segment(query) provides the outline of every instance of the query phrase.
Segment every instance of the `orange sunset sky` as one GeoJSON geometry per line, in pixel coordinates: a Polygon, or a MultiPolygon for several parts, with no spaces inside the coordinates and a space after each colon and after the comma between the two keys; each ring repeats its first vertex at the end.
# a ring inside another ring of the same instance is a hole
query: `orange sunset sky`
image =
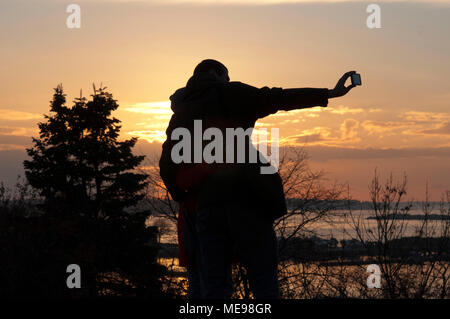
{"type": "Polygon", "coordinates": [[[432,200],[439,200],[443,192],[450,189],[450,1],[377,1],[279,1],[273,0],[193,1],[115,0],[66,1],[60,0],[1,0],[0,8],[0,179],[11,185],[17,174],[23,174],[21,165],[26,156],[24,148],[31,145],[31,136],[38,136],[37,124],[48,111],[53,87],[62,82],[70,102],[83,90],[84,95],[92,94],[92,83],[107,85],[121,106],[114,115],[122,121],[122,138],[141,137],[135,152],[147,154],[158,151],[171,113],[168,98],[175,90],[185,85],[196,64],[206,58],[215,58],[227,65],[232,81],[239,81],[258,87],[333,87],[340,76],[350,69],[361,73],[363,86],[354,89],[345,97],[330,100],[328,107],[278,113],[259,121],[257,127],[279,127],[281,145],[306,146],[311,168],[325,170],[330,181],[348,182],[353,199],[368,200],[368,184],[377,166],[383,180],[391,171],[398,180],[405,172],[408,176],[408,199],[423,200],[427,180],[432,200]],[[67,29],[66,6],[75,2],[81,6],[81,29],[67,29]],[[378,3],[381,8],[381,29],[369,29],[366,25],[368,3],[378,3]]]}

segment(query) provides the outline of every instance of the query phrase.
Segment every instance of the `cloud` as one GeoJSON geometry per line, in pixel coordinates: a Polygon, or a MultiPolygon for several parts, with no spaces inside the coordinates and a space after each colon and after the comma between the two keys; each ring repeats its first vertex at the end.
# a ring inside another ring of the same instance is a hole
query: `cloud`
{"type": "Polygon", "coordinates": [[[343,139],[352,139],[356,137],[357,135],[357,130],[359,126],[359,122],[357,120],[351,119],[346,119],[341,125],[340,127],[341,135],[343,139]]]}
{"type": "Polygon", "coordinates": [[[311,108],[299,109],[288,111],[278,111],[278,112],[274,114],[269,116],[268,118],[273,118],[271,119],[282,117],[296,117],[296,118],[304,116],[307,117],[316,117],[319,115],[316,113],[324,112],[325,108],[321,107],[313,107],[311,108]]]}
{"type": "Polygon", "coordinates": [[[392,121],[377,121],[367,120],[363,122],[362,121],[361,125],[368,133],[369,135],[376,134],[381,134],[388,133],[393,134],[394,131],[398,129],[414,126],[416,122],[392,121]]]}
{"type": "Polygon", "coordinates": [[[32,141],[31,137],[26,136],[6,135],[0,134],[0,144],[11,145],[19,145],[23,148],[27,146],[30,146],[32,141]]]}
{"type": "Polygon", "coordinates": [[[314,133],[316,134],[309,134],[297,135],[290,137],[289,136],[286,140],[286,143],[287,145],[292,144],[288,142],[291,141],[299,143],[303,143],[308,144],[318,142],[324,141],[328,140],[319,133],[314,133]]]}
{"type": "Polygon", "coordinates": [[[280,145],[284,145],[287,146],[291,145],[308,144],[308,145],[327,142],[331,142],[335,143],[339,141],[340,137],[336,136],[332,136],[332,129],[328,127],[323,127],[319,126],[311,129],[307,129],[303,130],[298,134],[287,137],[280,140],[280,145]]]}
{"type": "Polygon", "coordinates": [[[325,161],[333,159],[369,159],[392,158],[417,158],[421,157],[448,158],[450,157],[450,147],[425,148],[427,147],[419,148],[388,148],[384,149],[380,148],[353,148],[329,146],[317,145],[307,146],[305,148],[312,160],[321,161],[325,161]]]}
{"type": "Polygon", "coordinates": [[[337,108],[329,107],[326,108],[327,111],[330,111],[330,113],[342,115],[349,114],[363,113],[364,111],[364,109],[360,108],[348,108],[350,107],[340,105],[337,108]]]}
{"type": "Polygon", "coordinates": [[[446,113],[434,112],[412,111],[399,113],[397,116],[401,120],[397,121],[379,121],[367,120],[361,123],[361,126],[367,131],[369,135],[378,135],[382,137],[385,135],[389,136],[396,135],[410,135],[423,136],[428,135],[445,136],[450,135],[450,114],[446,113]]]}
{"type": "Polygon", "coordinates": [[[450,114],[448,113],[429,112],[415,111],[407,111],[409,112],[404,112],[398,115],[399,117],[404,119],[408,121],[413,121],[417,123],[421,123],[440,122],[448,120],[450,120],[450,114]]]}
{"type": "Polygon", "coordinates": [[[163,114],[166,115],[172,114],[172,111],[170,105],[170,101],[159,101],[155,102],[147,102],[134,104],[128,107],[123,108],[129,112],[145,114],[159,115],[163,114]]]}
{"type": "Polygon", "coordinates": [[[255,126],[255,128],[260,128],[265,127],[269,128],[271,127],[275,127],[279,128],[289,124],[297,124],[304,120],[305,119],[302,120],[298,118],[279,120],[274,121],[273,122],[273,118],[271,118],[272,121],[268,121],[266,117],[265,119],[258,120],[255,126]]]}
{"type": "Polygon", "coordinates": [[[446,122],[441,124],[437,127],[433,129],[427,129],[419,131],[419,133],[425,134],[440,135],[450,135],[450,122],[446,122]]]}
{"type": "MultiPolygon", "coordinates": [[[[297,145],[303,143],[318,145],[339,146],[345,144],[360,142],[363,137],[359,135],[364,133],[382,138],[386,136],[396,136],[400,138],[405,135],[426,136],[448,136],[449,129],[450,115],[446,113],[414,111],[401,112],[397,114],[397,120],[392,120],[393,116],[389,116],[389,120],[363,120],[360,118],[380,117],[376,115],[384,110],[380,108],[354,108],[343,105],[325,108],[318,107],[294,110],[289,112],[278,112],[257,122],[256,129],[273,127],[284,128],[287,134],[294,134],[281,139],[279,143],[297,145]],[[311,118],[323,118],[326,123],[330,123],[328,128],[324,125],[305,130],[298,131],[298,123],[306,122],[311,118]],[[332,120],[333,115],[343,116],[352,113],[354,118],[345,120],[339,124],[336,120],[332,120]],[[327,117],[328,113],[332,118],[327,117]]],[[[124,108],[128,112],[139,114],[143,119],[127,134],[145,139],[150,142],[162,142],[166,139],[165,132],[170,117],[173,113],[170,107],[170,101],[157,101],[133,104],[124,108]]],[[[447,145],[443,141],[433,146],[447,145]]]]}
{"type": "Polygon", "coordinates": [[[34,128],[18,127],[0,126],[0,150],[4,151],[7,150],[22,150],[31,145],[32,140],[31,136],[38,135],[38,130],[34,128]]]}
{"type": "Polygon", "coordinates": [[[163,142],[166,137],[165,131],[171,116],[173,113],[171,109],[171,101],[157,101],[155,102],[147,102],[134,104],[124,108],[128,112],[141,114],[144,118],[143,121],[137,124],[139,126],[143,128],[140,130],[133,130],[126,133],[129,135],[141,138],[149,142],[163,142]]]}
{"type": "Polygon", "coordinates": [[[309,129],[301,130],[300,133],[280,139],[280,145],[288,146],[310,145],[339,146],[344,144],[347,145],[361,141],[361,139],[358,135],[358,129],[360,125],[359,121],[352,119],[345,119],[341,124],[338,129],[329,127],[319,126],[309,129]]]}
{"type": "Polygon", "coordinates": [[[0,135],[22,135],[22,136],[26,134],[27,130],[26,128],[22,128],[20,127],[16,128],[12,127],[0,127],[0,135]]]}
{"type": "Polygon", "coordinates": [[[146,140],[142,139],[138,140],[138,141],[133,149],[133,153],[137,155],[144,155],[149,157],[149,160],[155,157],[159,158],[160,155],[162,150],[162,143],[156,141],[151,143],[146,140]]]}
{"type": "Polygon", "coordinates": [[[21,127],[1,126],[0,127],[0,135],[17,136],[31,136],[38,135],[39,131],[37,128],[21,127]]]}
{"type": "Polygon", "coordinates": [[[135,131],[129,131],[127,134],[131,136],[140,138],[145,140],[151,143],[154,142],[164,142],[166,138],[166,134],[165,131],[161,130],[137,130],[135,131]]]}
{"type": "Polygon", "coordinates": [[[26,112],[18,111],[7,109],[0,109],[0,119],[10,121],[16,121],[31,120],[42,119],[43,115],[39,114],[26,112]]]}

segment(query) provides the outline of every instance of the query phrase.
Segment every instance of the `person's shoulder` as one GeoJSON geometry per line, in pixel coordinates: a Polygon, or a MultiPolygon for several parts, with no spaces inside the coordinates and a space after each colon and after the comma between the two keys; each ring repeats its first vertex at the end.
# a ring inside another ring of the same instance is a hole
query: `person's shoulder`
{"type": "Polygon", "coordinates": [[[231,87],[244,88],[254,88],[254,87],[248,84],[238,81],[231,81],[226,84],[231,87]]]}
{"type": "Polygon", "coordinates": [[[238,81],[230,81],[232,82],[227,82],[224,86],[225,89],[232,93],[239,94],[241,94],[253,92],[256,90],[258,90],[257,88],[248,84],[238,81]]]}

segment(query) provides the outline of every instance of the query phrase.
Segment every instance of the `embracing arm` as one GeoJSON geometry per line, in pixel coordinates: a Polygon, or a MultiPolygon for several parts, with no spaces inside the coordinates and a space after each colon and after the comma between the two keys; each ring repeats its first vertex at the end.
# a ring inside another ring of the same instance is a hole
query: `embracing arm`
{"type": "Polygon", "coordinates": [[[184,199],[185,195],[185,191],[177,185],[177,176],[180,165],[175,163],[172,159],[171,152],[172,148],[175,143],[171,138],[172,131],[176,126],[177,121],[175,115],[173,115],[169,123],[168,127],[166,131],[167,137],[166,141],[162,145],[162,152],[161,157],[159,162],[160,174],[161,178],[165,185],[167,190],[171,196],[175,201],[180,202],[184,199]]]}

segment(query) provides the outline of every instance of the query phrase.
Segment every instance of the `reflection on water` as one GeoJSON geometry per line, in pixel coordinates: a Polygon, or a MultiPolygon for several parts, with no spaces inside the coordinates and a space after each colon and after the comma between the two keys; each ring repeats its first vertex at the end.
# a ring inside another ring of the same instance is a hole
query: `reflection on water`
{"type": "MultiPolygon", "coordinates": [[[[279,276],[280,286],[282,290],[283,298],[292,299],[327,298],[392,298],[386,288],[396,282],[401,280],[402,286],[398,293],[408,298],[416,296],[418,289],[425,288],[422,297],[427,298],[436,298],[442,293],[442,289],[446,286],[449,278],[448,271],[450,264],[446,262],[439,262],[433,263],[427,262],[420,264],[403,264],[393,263],[388,266],[394,269],[399,268],[394,277],[382,274],[381,279],[382,289],[368,289],[367,284],[368,274],[365,258],[361,258],[361,264],[349,265],[332,265],[325,263],[310,262],[298,263],[290,261],[280,262],[279,267],[279,276]]],[[[164,284],[165,289],[176,290],[178,296],[186,297],[187,285],[186,274],[183,267],[179,267],[177,258],[161,258],[157,260],[171,271],[164,284]]],[[[237,299],[243,296],[236,295],[237,299]]]]}
{"type": "MultiPolygon", "coordinates": [[[[373,211],[367,210],[353,212],[353,220],[347,211],[333,211],[330,216],[325,219],[314,222],[308,224],[307,229],[315,234],[316,236],[324,238],[335,238],[339,240],[348,240],[357,237],[354,224],[359,218],[364,225],[365,229],[374,231],[377,227],[377,221],[374,219],[366,219],[374,216],[373,211]]],[[[416,236],[418,231],[423,224],[423,220],[401,220],[404,226],[403,237],[409,237],[416,236]]],[[[431,236],[439,236],[439,229],[444,221],[440,220],[428,220],[428,230],[436,229],[436,233],[431,236]]],[[[300,221],[302,217],[296,216],[289,219],[289,227],[295,227],[300,221]]],[[[422,210],[412,210],[407,214],[414,215],[423,215],[422,210]]]]}
{"type": "MultiPolygon", "coordinates": [[[[422,258],[420,263],[410,262],[399,259],[389,260],[388,265],[391,269],[389,276],[382,274],[382,284],[384,288],[390,285],[396,287],[394,292],[383,289],[368,289],[366,280],[368,275],[366,268],[369,263],[378,263],[373,256],[369,257],[364,250],[361,255],[357,254],[349,259],[339,255],[326,259],[305,259],[301,261],[294,259],[282,260],[279,265],[279,278],[284,298],[335,298],[344,297],[367,298],[393,298],[397,296],[434,298],[447,289],[450,270],[450,265],[447,260],[434,260],[428,256],[422,258]]],[[[352,220],[346,211],[331,211],[326,218],[308,223],[301,234],[309,237],[313,235],[326,239],[334,238],[338,241],[346,241],[357,237],[352,220]]],[[[179,266],[177,258],[159,258],[158,261],[169,269],[169,274],[166,279],[165,286],[169,289],[176,290],[178,295],[185,296],[187,289],[186,273],[184,268],[179,266]]],[[[365,230],[375,230],[377,226],[377,220],[367,218],[373,215],[373,211],[367,210],[353,212],[353,218],[358,219],[365,225],[365,230]]],[[[424,220],[402,220],[403,226],[403,237],[414,237],[423,224],[424,220]]],[[[161,243],[177,244],[176,225],[165,223],[165,230],[161,235],[161,243]]],[[[449,221],[429,220],[427,224],[429,236],[440,236],[440,227],[449,221]],[[433,235],[432,229],[436,231],[433,235]]],[[[303,223],[303,216],[292,216],[286,220],[283,226],[286,236],[286,229],[294,228],[303,223]]],[[[408,213],[414,215],[423,215],[422,210],[413,210],[408,213]]],[[[168,245],[162,249],[170,249],[168,245]]]]}
{"type": "Polygon", "coordinates": [[[177,296],[186,296],[188,287],[188,284],[186,270],[184,267],[179,266],[178,258],[157,258],[157,262],[166,267],[168,271],[168,275],[164,277],[163,284],[163,289],[174,292],[177,296]]]}
{"type": "MultiPolygon", "coordinates": [[[[330,215],[326,217],[326,219],[308,223],[305,228],[309,233],[313,233],[319,237],[328,239],[333,237],[340,241],[341,240],[348,240],[357,237],[352,220],[348,214],[348,211],[338,211],[330,211],[330,215]]],[[[160,242],[163,243],[177,244],[176,227],[173,223],[166,223],[164,226],[164,230],[160,236],[160,242]]],[[[355,218],[361,218],[368,229],[376,230],[377,222],[373,219],[368,219],[366,218],[373,215],[373,211],[367,210],[353,212],[355,218]]],[[[405,220],[404,223],[405,227],[403,236],[407,237],[416,235],[418,228],[422,225],[423,221],[419,220],[405,220]]],[[[286,228],[294,228],[302,222],[302,216],[291,216],[286,222],[286,228]]],[[[441,225],[442,221],[436,220],[430,220],[428,223],[430,229],[434,228],[438,230],[441,225]]],[[[422,210],[411,210],[408,214],[415,215],[423,215],[422,210]]]]}

